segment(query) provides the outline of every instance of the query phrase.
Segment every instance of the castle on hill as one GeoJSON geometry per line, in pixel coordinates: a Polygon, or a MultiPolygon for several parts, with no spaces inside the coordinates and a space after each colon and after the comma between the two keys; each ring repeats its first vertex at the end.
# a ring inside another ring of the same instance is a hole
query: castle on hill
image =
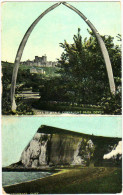
{"type": "Polygon", "coordinates": [[[33,67],[33,66],[42,67],[55,67],[57,64],[57,62],[53,61],[47,61],[47,56],[45,55],[41,57],[37,56],[34,57],[36,58],[32,61],[28,60],[23,62],[21,62],[21,64],[26,65],[33,67]]]}

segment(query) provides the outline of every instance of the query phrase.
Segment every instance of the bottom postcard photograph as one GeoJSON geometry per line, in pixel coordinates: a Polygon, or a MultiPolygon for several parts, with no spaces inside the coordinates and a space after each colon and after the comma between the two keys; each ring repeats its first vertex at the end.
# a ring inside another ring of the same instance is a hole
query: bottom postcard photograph
{"type": "Polygon", "coordinates": [[[108,193],[120,193],[122,189],[122,147],[121,116],[88,116],[24,116],[20,117],[16,116],[6,116],[2,117],[2,183],[3,191],[8,194],[70,194],[90,194],[95,193],[99,194],[108,193]]]}

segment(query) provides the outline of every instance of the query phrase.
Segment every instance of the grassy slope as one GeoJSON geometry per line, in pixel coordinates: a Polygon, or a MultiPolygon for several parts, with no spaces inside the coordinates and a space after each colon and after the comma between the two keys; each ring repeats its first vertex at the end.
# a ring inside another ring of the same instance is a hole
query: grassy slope
{"type": "MultiPolygon", "coordinates": [[[[55,76],[55,71],[59,68],[55,67],[40,67],[34,66],[34,67],[43,69],[46,73],[47,74],[52,74],[50,75],[55,76]]],[[[2,61],[1,65],[2,63],[2,68],[7,68],[5,67],[12,69],[13,69],[14,65],[14,63],[6,62],[2,61]]],[[[24,65],[20,63],[19,69],[23,70],[27,70],[31,68],[31,66],[25,65],[24,65]]]]}
{"type": "Polygon", "coordinates": [[[74,169],[68,170],[63,170],[51,176],[33,181],[7,187],[4,188],[7,193],[26,193],[30,194],[34,193],[45,194],[51,194],[55,193],[59,194],[63,193],[65,194],[72,193],[76,194],[81,193],[116,193],[121,192],[121,169],[119,168],[106,168],[97,167],[93,168],[74,169]]]}

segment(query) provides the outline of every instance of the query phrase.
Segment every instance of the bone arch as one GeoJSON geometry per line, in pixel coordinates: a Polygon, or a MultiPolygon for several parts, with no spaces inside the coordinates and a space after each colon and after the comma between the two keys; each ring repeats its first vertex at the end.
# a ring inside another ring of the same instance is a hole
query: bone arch
{"type": "Polygon", "coordinates": [[[77,9],[71,5],[65,2],[60,2],[53,5],[43,12],[32,24],[28,29],[25,34],[19,46],[16,56],[14,64],[12,79],[11,86],[11,109],[14,113],[16,110],[15,93],[16,83],[18,70],[20,62],[24,49],[24,48],[31,33],[36,25],[46,14],[54,9],[60,5],[61,3],[71,9],[79,15],[88,25],[91,29],[95,35],[97,39],[100,46],[101,51],[104,59],[107,71],[109,82],[111,94],[115,94],[115,85],[114,81],[112,68],[108,52],[106,48],[105,44],[102,39],[97,30],[89,20],[77,9]]]}

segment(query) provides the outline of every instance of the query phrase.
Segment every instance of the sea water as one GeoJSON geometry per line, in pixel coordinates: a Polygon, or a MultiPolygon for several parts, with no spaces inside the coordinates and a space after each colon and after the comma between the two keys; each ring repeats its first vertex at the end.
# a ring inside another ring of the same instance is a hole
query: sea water
{"type": "Polygon", "coordinates": [[[24,182],[29,181],[35,180],[36,179],[43,178],[47,176],[51,175],[54,173],[46,172],[2,172],[2,185],[3,187],[9,185],[11,185],[24,182]]]}

